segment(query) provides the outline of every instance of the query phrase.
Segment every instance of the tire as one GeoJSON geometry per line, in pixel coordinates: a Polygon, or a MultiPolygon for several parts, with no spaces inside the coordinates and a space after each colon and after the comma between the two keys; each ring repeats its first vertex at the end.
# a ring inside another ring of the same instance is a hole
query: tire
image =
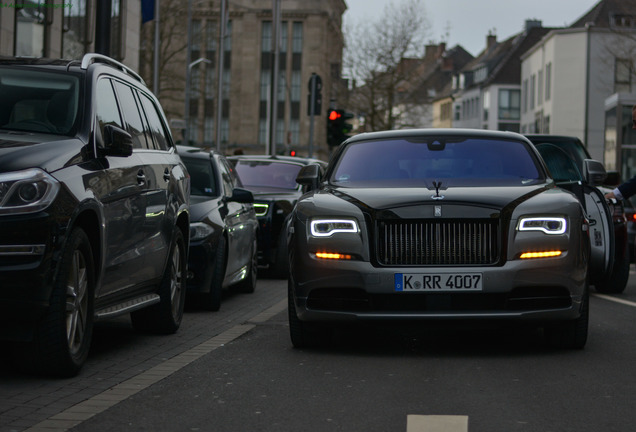
{"type": "Polygon", "coordinates": [[[201,294],[201,304],[206,310],[213,311],[218,311],[220,307],[222,295],[222,286],[225,275],[226,261],[225,239],[222,234],[218,241],[215,255],[209,292],[201,294]]]}
{"type": "Polygon", "coordinates": [[[607,280],[601,281],[595,284],[596,291],[600,293],[615,294],[622,293],[626,288],[629,279],[630,265],[631,263],[629,251],[629,245],[626,243],[624,247],[624,252],[619,259],[615,261],[611,276],[607,280]]]}
{"type": "Polygon", "coordinates": [[[33,341],[13,345],[13,358],[18,368],[30,373],[38,373],[63,377],[71,377],[77,375],[86,361],[91,343],[93,328],[95,280],[94,264],[91,246],[86,233],[80,228],[73,228],[62,252],[60,266],[54,284],[49,306],[44,317],[36,326],[33,341]]]}
{"type": "Polygon", "coordinates": [[[241,282],[239,286],[239,290],[244,293],[254,293],[256,286],[257,282],[258,270],[258,256],[257,241],[258,240],[254,239],[252,246],[250,250],[250,260],[248,264],[247,274],[245,279],[241,282]]]}
{"type": "Polygon", "coordinates": [[[133,327],[138,330],[147,331],[160,334],[171,334],[176,332],[180,326],[182,320],[185,302],[187,258],[183,234],[180,229],[175,228],[169,255],[161,285],[159,290],[160,302],[147,308],[132,312],[131,317],[133,327]]]}
{"type": "Polygon", "coordinates": [[[288,250],[286,233],[284,226],[279,236],[278,247],[277,246],[275,261],[272,268],[271,273],[271,277],[275,278],[284,279],[288,278],[289,272],[289,265],[288,250]]]}
{"type": "Polygon", "coordinates": [[[588,334],[589,314],[589,294],[586,288],[581,307],[581,314],[577,319],[554,324],[545,329],[546,342],[552,347],[562,349],[583,349],[586,343],[588,334]]]}
{"type": "Polygon", "coordinates": [[[317,324],[304,322],[299,319],[297,315],[293,294],[293,288],[291,280],[288,280],[288,317],[291,341],[293,346],[298,349],[307,348],[313,348],[318,346],[325,342],[326,336],[324,332],[319,328],[317,324]]]}

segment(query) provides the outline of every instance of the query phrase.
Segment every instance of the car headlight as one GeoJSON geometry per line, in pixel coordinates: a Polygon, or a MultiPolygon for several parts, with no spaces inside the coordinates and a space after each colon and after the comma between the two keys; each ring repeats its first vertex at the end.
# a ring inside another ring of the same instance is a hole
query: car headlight
{"type": "Polygon", "coordinates": [[[520,231],[541,231],[547,234],[562,234],[566,232],[567,228],[567,220],[562,217],[529,217],[525,218],[521,218],[519,222],[518,229],[520,231]]]}
{"type": "Polygon", "coordinates": [[[57,180],[41,169],[34,168],[22,171],[0,174],[0,214],[21,214],[32,213],[43,210],[51,204],[55,198],[59,190],[60,186],[57,180]]]}
{"type": "Polygon", "coordinates": [[[345,219],[316,219],[311,221],[310,227],[311,234],[316,237],[328,237],[336,233],[355,233],[359,232],[358,224],[355,220],[345,219]]]}
{"type": "Polygon", "coordinates": [[[193,241],[201,240],[213,234],[214,232],[214,228],[207,224],[199,222],[190,224],[190,240],[193,241]]]}

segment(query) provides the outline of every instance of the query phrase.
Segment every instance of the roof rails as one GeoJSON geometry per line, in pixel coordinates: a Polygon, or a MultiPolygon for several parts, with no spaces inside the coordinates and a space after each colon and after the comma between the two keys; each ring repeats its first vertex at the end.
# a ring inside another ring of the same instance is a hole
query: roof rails
{"type": "Polygon", "coordinates": [[[91,64],[96,63],[104,63],[114,67],[138,80],[140,82],[145,85],[146,84],[142,77],[130,68],[127,66],[107,56],[99,54],[93,53],[88,53],[83,56],[81,64],[81,69],[87,69],[91,64]]]}

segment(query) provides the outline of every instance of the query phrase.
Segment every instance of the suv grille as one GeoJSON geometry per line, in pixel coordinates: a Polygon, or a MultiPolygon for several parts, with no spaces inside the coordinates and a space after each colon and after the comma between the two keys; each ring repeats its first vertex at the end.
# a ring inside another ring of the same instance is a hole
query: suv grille
{"type": "Polygon", "coordinates": [[[440,221],[432,220],[410,221],[383,221],[378,223],[379,240],[377,257],[380,264],[394,266],[431,265],[491,265],[496,263],[499,257],[498,220],[489,219],[485,220],[474,220],[440,221]]]}

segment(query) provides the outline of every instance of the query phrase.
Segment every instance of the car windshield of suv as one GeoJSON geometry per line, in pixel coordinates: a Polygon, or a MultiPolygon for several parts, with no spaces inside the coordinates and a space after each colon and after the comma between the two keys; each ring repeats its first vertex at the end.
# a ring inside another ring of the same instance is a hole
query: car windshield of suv
{"type": "Polygon", "coordinates": [[[183,161],[190,175],[191,183],[191,195],[200,196],[215,197],[219,195],[219,189],[217,184],[215,175],[210,162],[204,159],[198,159],[182,158],[183,161]]]}
{"type": "Polygon", "coordinates": [[[235,168],[244,186],[248,188],[253,187],[260,188],[265,187],[283,189],[296,190],[298,186],[296,182],[296,178],[301,168],[301,165],[283,162],[261,161],[238,160],[236,164],[235,168]]]}
{"type": "Polygon", "coordinates": [[[446,137],[421,137],[423,138],[382,140],[350,143],[339,156],[329,180],[332,184],[347,187],[430,187],[432,183],[442,181],[447,186],[514,186],[535,184],[544,181],[543,175],[527,145],[518,141],[446,137]]]}
{"type": "Polygon", "coordinates": [[[79,96],[79,79],[75,76],[50,72],[21,69],[17,68],[1,67],[0,72],[0,93],[2,97],[0,101],[0,128],[9,130],[36,133],[47,133],[63,135],[70,135],[77,117],[79,96]]]}

